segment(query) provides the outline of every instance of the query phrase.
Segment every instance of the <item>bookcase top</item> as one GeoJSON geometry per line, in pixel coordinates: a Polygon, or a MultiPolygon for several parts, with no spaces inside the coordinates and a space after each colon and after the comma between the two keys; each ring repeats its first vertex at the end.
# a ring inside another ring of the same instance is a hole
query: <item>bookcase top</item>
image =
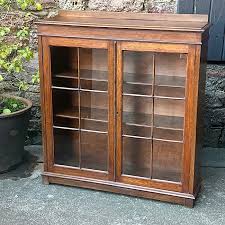
{"type": "Polygon", "coordinates": [[[43,20],[37,22],[37,24],[52,25],[77,26],[75,27],[88,27],[111,28],[132,29],[157,30],[172,31],[203,32],[209,27],[207,15],[185,14],[175,14],[143,13],[119,12],[88,11],[60,10],[58,15],[52,18],[47,19],[43,20]]]}

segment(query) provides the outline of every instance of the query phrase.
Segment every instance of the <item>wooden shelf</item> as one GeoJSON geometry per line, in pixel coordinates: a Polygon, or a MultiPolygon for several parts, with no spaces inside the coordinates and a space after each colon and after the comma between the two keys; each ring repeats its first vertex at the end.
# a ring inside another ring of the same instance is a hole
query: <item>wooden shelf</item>
{"type": "MultiPolygon", "coordinates": [[[[186,78],[181,76],[175,76],[161,75],[157,75],[156,73],[155,80],[155,84],[156,86],[160,86],[179,87],[185,87],[185,82],[186,78]]],[[[147,85],[152,85],[153,77],[153,75],[152,74],[126,73],[125,71],[124,76],[124,83],[132,84],[147,85]]]]}
{"type": "MultiPolygon", "coordinates": [[[[93,70],[86,70],[82,69],[81,71],[80,69],[80,79],[87,80],[99,81],[103,81],[108,82],[108,73],[107,71],[93,70]]],[[[78,79],[78,73],[73,73],[72,71],[69,71],[65,72],[57,74],[53,74],[53,79],[54,77],[59,78],[76,79],[78,79]]]]}
{"type": "Polygon", "coordinates": [[[52,89],[59,90],[63,90],[67,91],[65,90],[70,91],[78,91],[79,89],[78,88],[68,87],[54,86],[52,86],[52,89]]]}
{"type": "Polygon", "coordinates": [[[108,71],[92,70],[80,70],[80,79],[87,80],[99,81],[103,81],[108,82],[108,71]]]}
{"type": "MultiPolygon", "coordinates": [[[[174,76],[160,75],[156,75],[155,78],[155,85],[159,86],[180,87],[185,87],[185,82],[186,78],[181,76],[174,76]]],[[[148,86],[152,85],[153,76],[152,74],[130,73],[125,72],[124,75],[124,83],[133,84],[147,85],[148,86]]],[[[99,81],[103,81],[108,82],[108,73],[107,71],[89,70],[80,70],[80,79],[86,80],[99,81]]],[[[69,71],[57,74],[53,74],[53,77],[60,78],[74,79],[78,79],[78,74],[73,73],[73,72],[69,71]]]]}
{"type": "MultiPolygon", "coordinates": [[[[106,71],[86,70],[81,70],[80,73],[80,90],[87,91],[92,91],[107,92],[108,90],[108,72],[106,71]]],[[[67,73],[62,73],[53,75],[53,86],[59,88],[72,88],[78,88],[78,82],[79,78],[78,74],[74,74],[71,72],[65,72],[67,73]]]]}
{"type": "MultiPolygon", "coordinates": [[[[103,109],[91,108],[85,107],[81,107],[81,119],[91,120],[103,122],[108,122],[108,110],[103,109]]],[[[70,107],[72,108],[67,108],[61,109],[53,114],[57,117],[61,117],[73,119],[79,119],[79,108],[77,107],[70,107]]]]}
{"type": "MultiPolygon", "coordinates": [[[[183,128],[184,119],[183,117],[167,116],[154,114],[154,126],[158,128],[165,128],[171,129],[182,130],[183,128]]],[[[152,125],[152,114],[137,113],[129,112],[123,112],[123,123],[125,124],[137,126],[143,126],[151,127],[152,125]]]]}
{"type": "MultiPolygon", "coordinates": [[[[183,142],[183,128],[182,130],[183,123],[183,119],[155,115],[155,121],[159,123],[154,124],[153,131],[153,139],[157,139],[167,141],[176,141],[183,142]],[[170,123],[167,122],[170,120],[170,123]],[[176,124],[173,122],[176,121],[176,124]]],[[[85,130],[91,132],[100,132],[104,133],[108,131],[107,112],[106,110],[92,109],[83,107],[80,112],[85,112],[81,117],[81,130],[85,130]],[[103,116],[105,120],[102,119],[102,114],[103,116]],[[91,111],[91,114],[87,113],[91,111]]],[[[63,110],[55,114],[56,119],[54,119],[54,127],[60,129],[78,130],[79,126],[79,109],[74,107],[73,110],[63,110]],[[61,118],[67,120],[57,120],[57,117],[61,118]],[[72,121],[68,121],[67,119],[72,119],[72,121]]],[[[133,123],[123,122],[123,136],[137,138],[152,139],[151,135],[152,127],[150,123],[148,125],[144,124],[137,124],[133,123]]],[[[143,118],[143,116],[148,120],[146,121],[151,121],[151,115],[147,115],[143,115],[138,114],[143,118]]],[[[127,117],[131,118],[135,114],[127,113],[127,117]]],[[[136,113],[134,118],[137,118],[136,113]]]]}
{"type": "Polygon", "coordinates": [[[67,71],[57,74],[53,74],[53,80],[54,78],[58,78],[73,79],[78,79],[77,73],[73,73],[72,71],[67,71]]]}

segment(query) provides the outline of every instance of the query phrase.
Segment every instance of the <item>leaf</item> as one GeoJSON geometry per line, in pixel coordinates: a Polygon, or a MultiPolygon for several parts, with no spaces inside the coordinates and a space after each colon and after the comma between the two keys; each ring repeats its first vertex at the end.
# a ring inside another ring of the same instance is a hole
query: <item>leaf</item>
{"type": "Polygon", "coordinates": [[[2,75],[0,75],[0,82],[4,80],[4,79],[2,75]]]}
{"type": "Polygon", "coordinates": [[[27,9],[28,5],[25,1],[24,4],[23,2],[20,6],[22,10],[23,10],[27,9]]]}
{"type": "Polygon", "coordinates": [[[33,84],[37,84],[41,82],[40,81],[39,71],[35,73],[32,77],[32,82],[33,84]]]}
{"type": "Polygon", "coordinates": [[[41,4],[40,3],[36,3],[36,9],[39,11],[41,11],[43,8],[41,4]]]}
{"type": "Polygon", "coordinates": [[[2,30],[0,32],[0,36],[2,37],[6,35],[4,34],[6,34],[4,30],[2,30]]]}
{"type": "Polygon", "coordinates": [[[10,114],[11,114],[11,110],[9,109],[4,109],[3,112],[3,114],[7,114],[5,115],[10,114]]]}

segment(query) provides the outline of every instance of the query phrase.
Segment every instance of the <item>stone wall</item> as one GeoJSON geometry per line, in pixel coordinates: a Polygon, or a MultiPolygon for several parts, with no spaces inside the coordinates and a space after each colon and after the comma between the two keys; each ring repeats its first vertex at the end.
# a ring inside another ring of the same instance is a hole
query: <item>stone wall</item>
{"type": "MultiPolygon", "coordinates": [[[[205,143],[206,146],[217,147],[223,147],[225,144],[225,76],[225,65],[208,65],[207,72],[206,99],[205,128],[206,126],[205,143]]],[[[48,17],[54,14],[59,7],[63,9],[90,10],[119,11],[150,12],[159,12],[176,13],[176,0],[59,0],[59,2],[54,2],[54,0],[44,0],[44,10],[36,14],[38,18],[48,17]]],[[[32,111],[32,116],[29,129],[29,133],[28,144],[37,144],[41,143],[40,107],[39,100],[39,87],[36,85],[31,85],[30,78],[26,78],[30,84],[30,88],[26,94],[26,97],[32,100],[34,104],[32,111]]],[[[28,72],[32,73],[38,65],[38,59],[36,53],[34,60],[27,65],[28,72]]],[[[34,44],[35,47],[37,43],[36,34],[36,27],[33,26],[32,36],[31,40],[34,44]]],[[[12,81],[5,81],[6,85],[11,86],[7,84],[14,82],[12,81]]]]}
{"type": "Polygon", "coordinates": [[[59,6],[64,9],[84,9],[93,10],[114,11],[126,11],[126,12],[130,11],[135,12],[160,12],[175,13],[176,11],[176,0],[59,0],[59,6]]]}
{"type": "Polygon", "coordinates": [[[212,147],[223,147],[224,149],[225,143],[225,65],[217,65],[209,64],[207,68],[207,72],[206,93],[206,101],[205,124],[206,130],[205,135],[205,145],[212,147]]]}

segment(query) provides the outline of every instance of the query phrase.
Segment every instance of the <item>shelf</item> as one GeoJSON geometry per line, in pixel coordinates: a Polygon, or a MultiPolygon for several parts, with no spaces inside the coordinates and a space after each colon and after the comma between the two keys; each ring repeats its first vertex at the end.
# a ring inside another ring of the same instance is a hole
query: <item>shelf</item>
{"type": "Polygon", "coordinates": [[[146,85],[140,84],[124,83],[123,84],[123,92],[124,94],[141,95],[152,95],[152,85],[150,84],[144,84],[146,85]]]}
{"type": "Polygon", "coordinates": [[[126,137],[138,138],[149,139],[159,140],[168,141],[179,142],[183,142],[183,130],[181,129],[166,128],[160,127],[143,126],[134,124],[129,124],[123,123],[123,136],[126,137]],[[153,134],[153,138],[152,136],[153,134]]]}
{"type": "Polygon", "coordinates": [[[103,81],[107,82],[108,80],[108,71],[92,70],[82,70],[81,68],[80,73],[80,79],[87,80],[99,81],[103,81]]]}
{"type": "Polygon", "coordinates": [[[123,96],[137,97],[150,98],[164,99],[179,100],[185,100],[185,97],[181,97],[165,96],[155,95],[153,96],[151,95],[137,94],[123,93],[123,96]]]}
{"type": "Polygon", "coordinates": [[[139,113],[129,112],[123,111],[123,122],[126,123],[131,124],[144,125],[151,126],[152,124],[152,115],[150,114],[139,113]]]}
{"type": "Polygon", "coordinates": [[[67,87],[56,86],[52,86],[52,89],[58,90],[62,90],[75,91],[91,92],[96,93],[108,93],[108,91],[101,90],[89,89],[85,89],[79,88],[81,89],[77,88],[67,87]]]}
{"type": "Polygon", "coordinates": [[[154,90],[154,97],[160,98],[164,98],[179,99],[185,99],[185,88],[183,87],[173,87],[163,86],[159,86],[155,85],[154,90]]]}
{"type": "Polygon", "coordinates": [[[163,128],[174,129],[178,129],[182,130],[183,129],[184,121],[184,117],[167,116],[158,115],[154,115],[154,126],[158,128],[163,128]]]}
{"type": "MultiPolygon", "coordinates": [[[[81,107],[80,111],[81,115],[81,119],[92,120],[102,122],[108,122],[108,110],[104,109],[90,108],[85,107],[81,107]]],[[[72,108],[67,108],[61,109],[57,112],[54,115],[57,117],[62,117],[74,119],[78,119],[79,117],[79,108],[77,107],[70,107],[72,108]]]]}
{"type": "MultiPolygon", "coordinates": [[[[160,75],[156,75],[155,78],[155,85],[158,86],[178,87],[185,87],[185,82],[186,78],[181,76],[176,76],[160,75]]],[[[152,85],[153,77],[153,75],[149,74],[144,74],[130,73],[126,73],[125,71],[124,76],[124,83],[130,84],[141,85],[145,85],[147,86],[152,85]]]]}
{"type": "MultiPolygon", "coordinates": [[[[184,99],[185,97],[185,77],[173,76],[157,75],[155,78],[154,93],[154,97],[172,99],[184,99]]],[[[144,97],[152,97],[152,77],[145,74],[136,74],[128,73],[130,74],[125,73],[124,77],[123,90],[123,95],[137,96],[144,97]]]]}
{"type": "Polygon", "coordinates": [[[106,131],[97,130],[97,128],[94,130],[80,128],[79,130],[79,128],[75,128],[63,126],[53,126],[54,129],[62,130],[77,131],[85,132],[90,133],[106,134],[108,134],[108,132],[106,131]]]}
{"type": "MultiPolygon", "coordinates": [[[[135,113],[129,112],[124,112],[123,122],[123,126],[127,126],[128,127],[124,129],[130,130],[129,132],[133,134],[135,132],[146,132],[143,130],[145,130],[149,133],[152,126],[152,114],[135,113]]],[[[154,115],[154,128],[161,129],[168,129],[168,131],[174,130],[174,132],[184,131],[183,130],[184,117],[177,117],[157,115],[154,115]]],[[[86,120],[98,122],[103,123],[108,123],[108,111],[104,109],[100,109],[83,107],[81,109],[81,120],[86,120]]],[[[79,109],[78,107],[74,107],[70,109],[66,108],[62,109],[54,114],[55,117],[59,117],[71,119],[79,119],[79,109]]],[[[161,135],[157,135],[157,137],[159,136],[161,135]]]]}
{"type": "MultiPolygon", "coordinates": [[[[155,79],[154,96],[159,98],[163,97],[168,98],[180,99],[184,99],[185,95],[185,77],[173,76],[157,75],[155,79]]],[[[152,95],[152,79],[151,75],[143,74],[125,73],[124,77],[124,81],[123,88],[124,95],[141,96],[146,97],[144,96],[151,97],[152,95]]],[[[96,91],[103,92],[108,90],[108,71],[85,70],[81,70],[80,75],[80,88],[84,91],[96,91]]],[[[78,86],[78,74],[70,72],[66,72],[62,73],[53,75],[53,88],[57,89],[68,90],[77,90],[78,86]]]]}
{"type": "Polygon", "coordinates": [[[78,88],[66,87],[56,86],[52,86],[52,89],[59,90],[63,90],[74,91],[78,91],[79,89],[78,88]]]}
{"type": "MultiPolygon", "coordinates": [[[[103,81],[107,82],[108,80],[108,71],[92,70],[86,70],[82,69],[81,71],[80,69],[80,79],[86,80],[99,81],[103,81]]],[[[69,71],[65,72],[57,74],[53,74],[53,79],[54,77],[59,78],[74,79],[78,79],[78,77],[79,77],[77,73],[73,73],[72,71],[69,71]]]]}
{"type": "Polygon", "coordinates": [[[59,78],[72,79],[76,79],[74,80],[78,79],[77,73],[73,73],[72,71],[65,71],[67,72],[63,72],[58,74],[53,74],[53,76],[51,77],[55,78],[59,78]]]}
{"type": "MultiPolygon", "coordinates": [[[[158,128],[166,128],[171,129],[182,130],[183,128],[184,119],[183,117],[167,116],[154,114],[154,126],[158,128]]],[[[152,125],[152,114],[137,113],[129,112],[123,112],[123,123],[132,125],[137,126],[141,126],[146,127],[144,126],[151,127],[152,125]]]]}
{"type": "MultiPolygon", "coordinates": [[[[80,89],[84,91],[92,91],[107,92],[108,88],[108,81],[107,79],[108,73],[107,71],[85,70],[81,70],[80,75],[80,89]]],[[[57,88],[78,88],[79,83],[78,81],[79,79],[78,74],[74,74],[71,72],[64,72],[66,73],[62,73],[53,75],[53,87],[57,88]]]]}
{"type": "MultiPolygon", "coordinates": [[[[155,85],[159,86],[180,87],[185,87],[185,82],[186,78],[181,76],[176,76],[160,75],[156,75],[155,78],[155,85]]],[[[152,85],[153,75],[149,74],[128,73],[124,72],[124,83],[138,85],[138,84],[147,86],[152,85]]],[[[92,70],[80,70],[80,79],[82,80],[103,81],[108,82],[108,71],[92,70]]],[[[76,74],[72,72],[67,71],[62,73],[57,74],[53,74],[53,77],[60,78],[74,79],[78,79],[78,74],[76,74]]]]}

